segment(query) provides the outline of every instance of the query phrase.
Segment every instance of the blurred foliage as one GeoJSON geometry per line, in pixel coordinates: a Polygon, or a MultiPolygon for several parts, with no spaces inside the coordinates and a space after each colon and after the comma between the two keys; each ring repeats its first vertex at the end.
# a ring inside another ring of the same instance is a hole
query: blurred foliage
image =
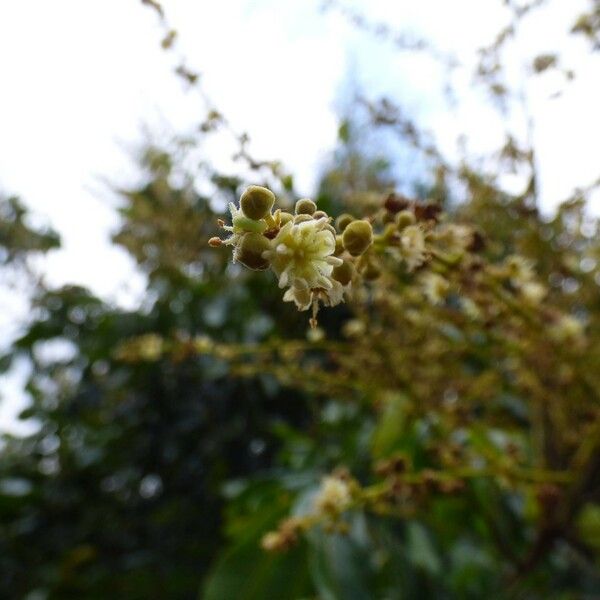
{"type": "MultiPolygon", "coordinates": [[[[149,278],[144,307],[131,313],[106,304],[82,288],[39,289],[33,301],[33,321],[2,362],[5,369],[22,356],[31,364],[26,388],[33,403],[20,417],[38,423],[39,431],[25,438],[6,438],[0,470],[2,509],[0,544],[0,596],[21,597],[35,589],[54,598],[107,598],[190,597],[221,541],[220,488],[222,480],[249,474],[269,464],[277,441],[271,430],[274,422],[305,423],[308,413],[303,395],[283,390],[271,377],[240,381],[231,377],[226,362],[216,359],[191,360],[183,354],[174,361],[160,360],[152,354],[152,336],[210,334],[229,341],[259,341],[267,336],[288,335],[303,329],[302,320],[276,310],[279,295],[267,292],[260,278],[246,277],[208,249],[206,240],[216,220],[206,198],[197,195],[188,184],[180,188],[169,187],[170,161],[167,155],[151,149],[146,155],[147,185],[124,194],[123,225],[114,240],[129,250],[149,278]],[[147,360],[140,364],[118,358],[116,350],[124,339],[146,334],[147,360]]],[[[27,245],[38,243],[34,232],[27,245]]]]}
{"type": "Polygon", "coordinates": [[[48,228],[40,229],[33,227],[28,221],[29,214],[19,199],[15,197],[0,198],[0,262],[2,266],[23,262],[31,253],[44,253],[59,246],[60,240],[57,233],[48,228]]]}
{"type": "MultiPolygon", "coordinates": [[[[414,273],[385,258],[377,258],[382,276],[347,301],[353,315],[338,327],[323,326],[324,339],[302,344],[281,341],[278,347],[204,347],[200,353],[225,354],[246,373],[269,372],[289,384],[317,395],[321,402],[308,435],[290,427],[279,431],[285,443],[279,454],[279,466],[267,481],[248,480],[238,488],[229,518],[233,542],[209,580],[206,595],[216,598],[229,597],[215,592],[235,571],[241,554],[259,570],[267,559],[258,552],[248,554],[247,533],[259,527],[254,543],[277,553],[300,552],[318,598],[516,597],[543,598],[593,594],[600,584],[596,520],[600,497],[600,379],[599,223],[585,214],[585,201],[577,194],[550,219],[537,212],[530,187],[524,195],[511,198],[490,180],[464,167],[457,173],[469,195],[439,227],[445,232],[452,222],[467,223],[477,232],[471,256],[454,257],[449,248],[414,273]],[[524,289],[534,281],[528,267],[505,288],[497,287],[496,278],[517,256],[533,260],[543,293],[528,295],[524,289]],[[290,508],[277,527],[258,525],[276,503],[271,497],[259,500],[274,484],[280,487],[279,502],[290,502],[290,508]],[[440,298],[431,299],[425,283],[428,269],[448,283],[440,298]],[[280,364],[280,356],[295,355],[295,368],[280,364]],[[319,498],[331,494],[330,508],[319,508],[319,498]],[[249,522],[248,497],[258,503],[249,522]]],[[[441,215],[434,205],[374,192],[384,223],[410,205],[428,231],[441,215]]],[[[257,597],[302,597],[281,595],[275,579],[265,580],[257,597]]],[[[364,191],[344,198],[355,214],[365,215],[364,191]]],[[[298,573],[298,559],[278,567],[277,576],[288,567],[288,577],[298,573]]],[[[242,582],[231,597],[245,597],[242,582]]],[[[333,206],[342,198],[327,198],[333,206]]]]}

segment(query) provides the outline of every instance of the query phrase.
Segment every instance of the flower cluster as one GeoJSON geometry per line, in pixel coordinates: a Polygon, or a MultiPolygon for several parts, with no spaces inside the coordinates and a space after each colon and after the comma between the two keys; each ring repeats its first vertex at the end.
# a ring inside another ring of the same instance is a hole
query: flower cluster
{"type": "MultiPolygon", "coordinates": [[[[252,270],[271,270],[277,278],[280,288],[285,289],[282,300],[294,303],[300,311],[312,310],[311,327],[316,328],[319,306],[333,307],[351,298],[358,305],[367,297],[397,310],[412,299],[442,308],[459,306],[471,319],[494,319],[499,311],[494,307],[495,295],[502,294],[506,301],[519,303],[521,312],[537,311],[548,296],[548,287],[537,278],[533,261],[518,255],[508,255],[501,264],[487,264],[480,253],[485,247],[484,237],[468,225],[449,222],[437,204],[407,200],[391,194],[367,219],[358,219],[346,212],[334,220],[310,199],[297,200],[293,214],[275,207],[275,195],[264,187],[250,186],[242,194],[239,205],[230,204],[231,224],[218,223],[228,234],[227,238],[212,237],[208,243],[214,247],[224,245],[233,246],[233,260],[252,270]],[[404,272],[406,282],[414,279],[417,287],[404,287],[404,296],[395,293],[397,283],[392,273],[404,272]],[[364,294],[365,284],[379,280],[370,297],[364,294]]],[[[546,316],[552,326],[547,330],[555,340],[580,339],[584,325],[576,318],[550,310],[546,316]]],[[[409,308],[405,306],[406,316],[415,326],[423,312],[409,308]]],[[[346,329],[349,337],[360,335],[349,322],[346,329]]]]}
{"type": "Polygon", "coordinates": [[[323,478],[320,488],[314,500],[314,506],[318,514],[336,516],[345,510],[350,506],[352,498],[350,485],[344,478],[329,475],[323,478]]]}
{"type": "Polygon", "coordinates": [[[217,237],[209,239],[210,246],[218,247],[223,244],[233,246],[233,259],[252,270],[272,270],[278,278],[280,288],[287,288],[282,299],[295,303],[299,310],[304,311],[312,308],[311,325],[316,326],[316,315],[320,304],[334,306],[344,301],[344,296],[350,292],[355,272],[354,262],[366,252],[372,244],[373,236],[372,228],[369,222],[351,219],[339,233],[331,223],[331,219],[325,212],[317,210],[316,204],[308,199],[299,200],[295,206],[295,215],[278,209],[273,212],[275,197],[271,191],[259,186],[250,186],[242,195],[239,208],[230,203],[232,224],[219,223],[231,235],[223,240],[217,237]]]}

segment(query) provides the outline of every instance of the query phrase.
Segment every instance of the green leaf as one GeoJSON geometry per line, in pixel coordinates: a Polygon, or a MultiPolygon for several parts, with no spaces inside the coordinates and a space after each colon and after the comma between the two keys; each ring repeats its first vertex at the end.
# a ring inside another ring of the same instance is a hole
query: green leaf
{"type": "Polygon", "coordinates": [[[347,144],[350,138],[350,124],[348,120],[343,120],[338,129],[338,137],[341,142],[347,144]]]}
{"type": "Polygon", "coordinates": [[[321,530],[313,530],[309,535],[309,559],[310,571],[318,591],[320,600],[368,600],[372,598],[370,580],[370,547],[365,545],[364,523],[359,522],[360,517],[355,517],[353,521],[352,532],[347,536],[331,533],[326,533],[321,530]]]}
{"type": "Polygon", "coordinates": [[[588,545],[596,550],[600,550],[600,505],[591,503],[585,505],[577,517],[576,523],[579,534],[582,540],[588,545]]]}
{"type": "Polygon", "coordinates": [[[430,539],[428,532],[422,525],[417,522],[412,522],[407,525],[408,551],[409,556],[412,563],[433,575],[439,575],[442,567],[439,557],[430,539]]]}
{"type": "Polygon", "coordinates": [[[381,458],[387,456],[392,452],[398,448],[398,444],[405,430],[405,419],[408,402],[407,398],[403,394],[395,393],[388,393],[383,400],[385,404],[383,411],[373,434],[372,443],[372,453],[375,458],[381,458]]]}
{"type": "Polygon", "coordinates": [[[312,588],[307,567],[305,547],[301,544],[297,547],[283,553],[273,553],[264,551],[260,546],[260,540],[263,534],[276,527],[279,520],[287,515],[288,504],[275,503],[271,506],[263,508],[256,514],[256,518],[248,524],[246,534],[224,555],[208,578],[203,592],[200,597],[204,600],[296,600],[311,593],[312,588]]]}

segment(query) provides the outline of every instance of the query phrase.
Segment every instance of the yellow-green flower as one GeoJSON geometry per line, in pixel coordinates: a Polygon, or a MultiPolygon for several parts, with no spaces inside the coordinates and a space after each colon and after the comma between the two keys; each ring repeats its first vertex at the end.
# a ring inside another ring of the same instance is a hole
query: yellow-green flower
{"type": "Polygon", "coordinates": [[[392,247],[388,250],[397,257],[405,262],[408,271],[411,272],[424,263],[427,257],[427,250],[424,230],[418,225],[409,225],[401,231],[400,243],[398,247],[392,247]]]}
{"type": "Polygon", "coordinates": [[[350,506],[352,499],[350,488],[347,482],[333,476],[325,476],[322,481],[320,488],[314,499],[314,505],[316,510],[319,514],[330,515],[335,515],[341,513],[350,506]]]}
{"type": "Polygon", "coordinates": [[[303,298],[307,300],[307,290],[322,288],[328,290],[333,287],[332,274],[334,267],[342,264],[342,260],[333,256],[335,249],[335,235],[326,218],[313,219],[296,223],[290,221],[283,226],[272,242],[272,250],[264,255],[270,260],[271,266],[279,280],[279,288],[290,287],[300,291],[304,294],[303,298]]]}

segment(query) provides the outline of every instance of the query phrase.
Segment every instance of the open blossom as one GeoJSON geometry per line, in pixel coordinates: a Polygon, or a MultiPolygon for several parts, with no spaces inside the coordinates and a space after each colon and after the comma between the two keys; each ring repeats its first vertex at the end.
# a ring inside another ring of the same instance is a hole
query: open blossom
{"type": "Polygon", "coordinates": [[[525,299],[532,304],[538,304],[546,297],[547,293],[547,288],[542,284],[538,282],[534,281],[530,281],[523,284],[520,289],[521,293],[525,299]]]}
{"type": "Polygon", "coordinates": [[[555,324],[550,327],[550,334],[556,339],[560,341],[573,340],[581,338],[584,332],[584,327],[582,322],[578,319],[570,315],[562,315],[555,324]]]}
{"type": "Polygon", "coordinates": [[[279,279],[279,288],[289,287],[283,299],[287,301],[294,301],[300,310],[307,310],[315,300],[321,299],[326,304],[332,306],[342,301],[343,290],[338,282],[331,278],[334,267],[342,264],[342,260],[333,256],[335,249],[335,237],[327,218],[304,220],[300,223],[288,222],[282,227],[272,242],[272,249],[265,254],[279,279]]]}
{"type": "Polygon", "coordinates": [[[508,256],[505,262],[505,267],[511,283],[521,294],[526,301],[532,304],[538,304],[547,296],[547,288],[543,284],[536,280],[533,262],[518,255],[508,256]]]}
{"type": "Polygon", "coordinates": [[[450,287],[450,283],[443,277],[435,273],[430,272],[425,274],[421,278],[421,284],[423,292],[425,296],[431,304],[437,305],[442,303],[448,294],[450,287]]]}
{"type": "Polygon", "coordinates": [[[393,249],[395,254],[405,261],[408,271],[411,272],[424,263],[427,256],[427,252],[425,240],[425,234],[422,228],[418,225],[409,225],[402,230],[401,234],[399,247],[393,249]]]}
{"type": "Polygon", "coordinates": [[[322,481],[321,486],[314,500],[315,509],[320,513],[325,514],[339,514],[348,508],[352,500],[350,488],[347,482],[337,477],[331,476],[325,476],[322,481]]]}
{"type": "Polygon", "coordinates": [[[460,257],[468,248],[473,241],[474,237],[474,233],[472,229],[466,225],[446,224],[441,226],[435,234],[434,238],[437,246],[441,251],[452,256],[460,257]]]}
{"type": "Polygon", "coordinates": [[[344,291],[344,286],[340,283],[332,279],[330,288],[321,288],[313,289],[306,287],[300,287],[304,284],[297,282],[286,291],[283,298],[284,301],[293,301],[299,310],[303,311],[308,309],[320,300],[326,306],[335,306],[343,301],[344,291]]]}
{"type": "Polygon", "coordinates": [[[532,261],[517,255],[512,255],[506,259],[505,264],[508,276],[510,279],[512,284],[519,288],[535,279],[534,265],[532,261]]]}

